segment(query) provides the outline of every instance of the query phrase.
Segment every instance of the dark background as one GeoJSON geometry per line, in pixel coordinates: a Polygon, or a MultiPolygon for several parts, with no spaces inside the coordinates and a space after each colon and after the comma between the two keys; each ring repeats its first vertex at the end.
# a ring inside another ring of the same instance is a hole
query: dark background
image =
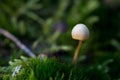
{"type": "MultiPolygon", "coordinates": [[[[90,31],[90,38],[84,42],[80,52],[81,56],[87,56],[87,62],[93,63],[98,61],[104,59],[103,56],[107,56],[112,57],[114,53],[114,55],[120,56],[120,1],[118,0],[1,0],[0,3],[0,28],[4,29],[8,31],[12,34],[14,35],[23,43],[35,53],[35,55],[38,55],[42,53],[48,53],[52,54],[53,53],[57,53],[62,50],[69,54],[66,55],[72,57],[78,41],[73,40],[71,37],[71,31],[74,26],[79,23],[87,24],[86,25],[90,31]]],[[[19,58],[21,55],[28,56],[26,53],[16,46],[16,44],[14,43],[9,39],[2,35],[0,35],[0,64],[1,66],[6,65],[8,65],[8,61],[12,60],[16,58],[19,58]]]]}

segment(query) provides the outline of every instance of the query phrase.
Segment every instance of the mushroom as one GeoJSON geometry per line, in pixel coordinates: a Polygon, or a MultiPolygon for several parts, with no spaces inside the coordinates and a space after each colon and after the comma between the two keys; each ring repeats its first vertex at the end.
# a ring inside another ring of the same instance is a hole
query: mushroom
{"type": "Polygon", "coordinates": [[[72,38],[76,40],[79,40],[79,42],[74,54],[73,61],[74,64],[76,64],[79,52],[81,45],[83,41],[89,38],[89,31],[87,27],[85,26],[87,25],[82,24],[78,24],[74,26],[72,30],[72,38]]]}

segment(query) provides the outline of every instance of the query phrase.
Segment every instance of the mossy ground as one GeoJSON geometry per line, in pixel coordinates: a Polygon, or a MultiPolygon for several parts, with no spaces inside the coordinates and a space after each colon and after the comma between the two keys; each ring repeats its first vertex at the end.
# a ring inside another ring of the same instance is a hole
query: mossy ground
{"type": "Polygon", "coordinates": [[[12,70],[8,73],[6,73],[2,76],[2,80],[110,80],[110,75],[108,74],[107,67],[106,65],[102,65],[98,64],[87,67],[84,66],[74,65],[71,63],[62,62],[56,59],[51,59],[41,60],[38,58],[31,58],[26,62],[23,61],[21,64],[18,65],[22,65],[22,68],[18,71],[20,72],[15,74],[17,75],[13,76],[12,75],[14,71],[14,70],[10,69],[12,70]]]}

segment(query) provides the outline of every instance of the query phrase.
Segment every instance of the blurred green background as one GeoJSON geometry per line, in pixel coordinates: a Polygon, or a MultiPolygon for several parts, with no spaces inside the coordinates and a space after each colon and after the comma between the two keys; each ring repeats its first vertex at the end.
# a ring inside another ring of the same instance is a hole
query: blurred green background
{"type": "MultiPolygon", "coordinates": [[[[0,3],[0,28],[4,29],[10,32],[10,33],[14,35],[23,43],[35,53],[35,55],[38,55],[42,53],[47,54],[53,54],[53,55],[58,53],[59,55],[58,57],[62,55],[66,55],[67,53],[67,57],[62,57],[68,60],[72,60],[72,57],[75,49],[77,45],[78,41],[73,40],[71,37],[71,31],[74,26],[79,23],[81,23],[86,24],[90,31],[90,38],[84,42],[80,51],[80,57],[79,61],[83,58],[85,57],[83,63],[87,64],[88,63],[94,63],[98,61],[104,60],[108,58],[111,58],[113,55],[120,56],[120,1],[118,0],[1,0],[0,3]]],[[[2,35],[0,35],[0,65],[3,66],[8,65],[8,61],[15,59],[13,58],[18,58],[22,55],[27,56],[24,51],[23,51],[17,47],[15,43],[14,43],[9,39],[2,35]]]]}

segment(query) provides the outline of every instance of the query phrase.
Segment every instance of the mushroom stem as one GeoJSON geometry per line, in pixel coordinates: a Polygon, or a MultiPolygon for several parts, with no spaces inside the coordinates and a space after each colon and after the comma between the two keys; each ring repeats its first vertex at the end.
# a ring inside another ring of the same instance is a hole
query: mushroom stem
{"type": "Polygon", "coordinates": [[[77,60],[80,48],[82,44],[82,41],[79,41],[78,45],[75,51],[73,59],[73,63],[76,64],[77,62],[77,60]]]}

